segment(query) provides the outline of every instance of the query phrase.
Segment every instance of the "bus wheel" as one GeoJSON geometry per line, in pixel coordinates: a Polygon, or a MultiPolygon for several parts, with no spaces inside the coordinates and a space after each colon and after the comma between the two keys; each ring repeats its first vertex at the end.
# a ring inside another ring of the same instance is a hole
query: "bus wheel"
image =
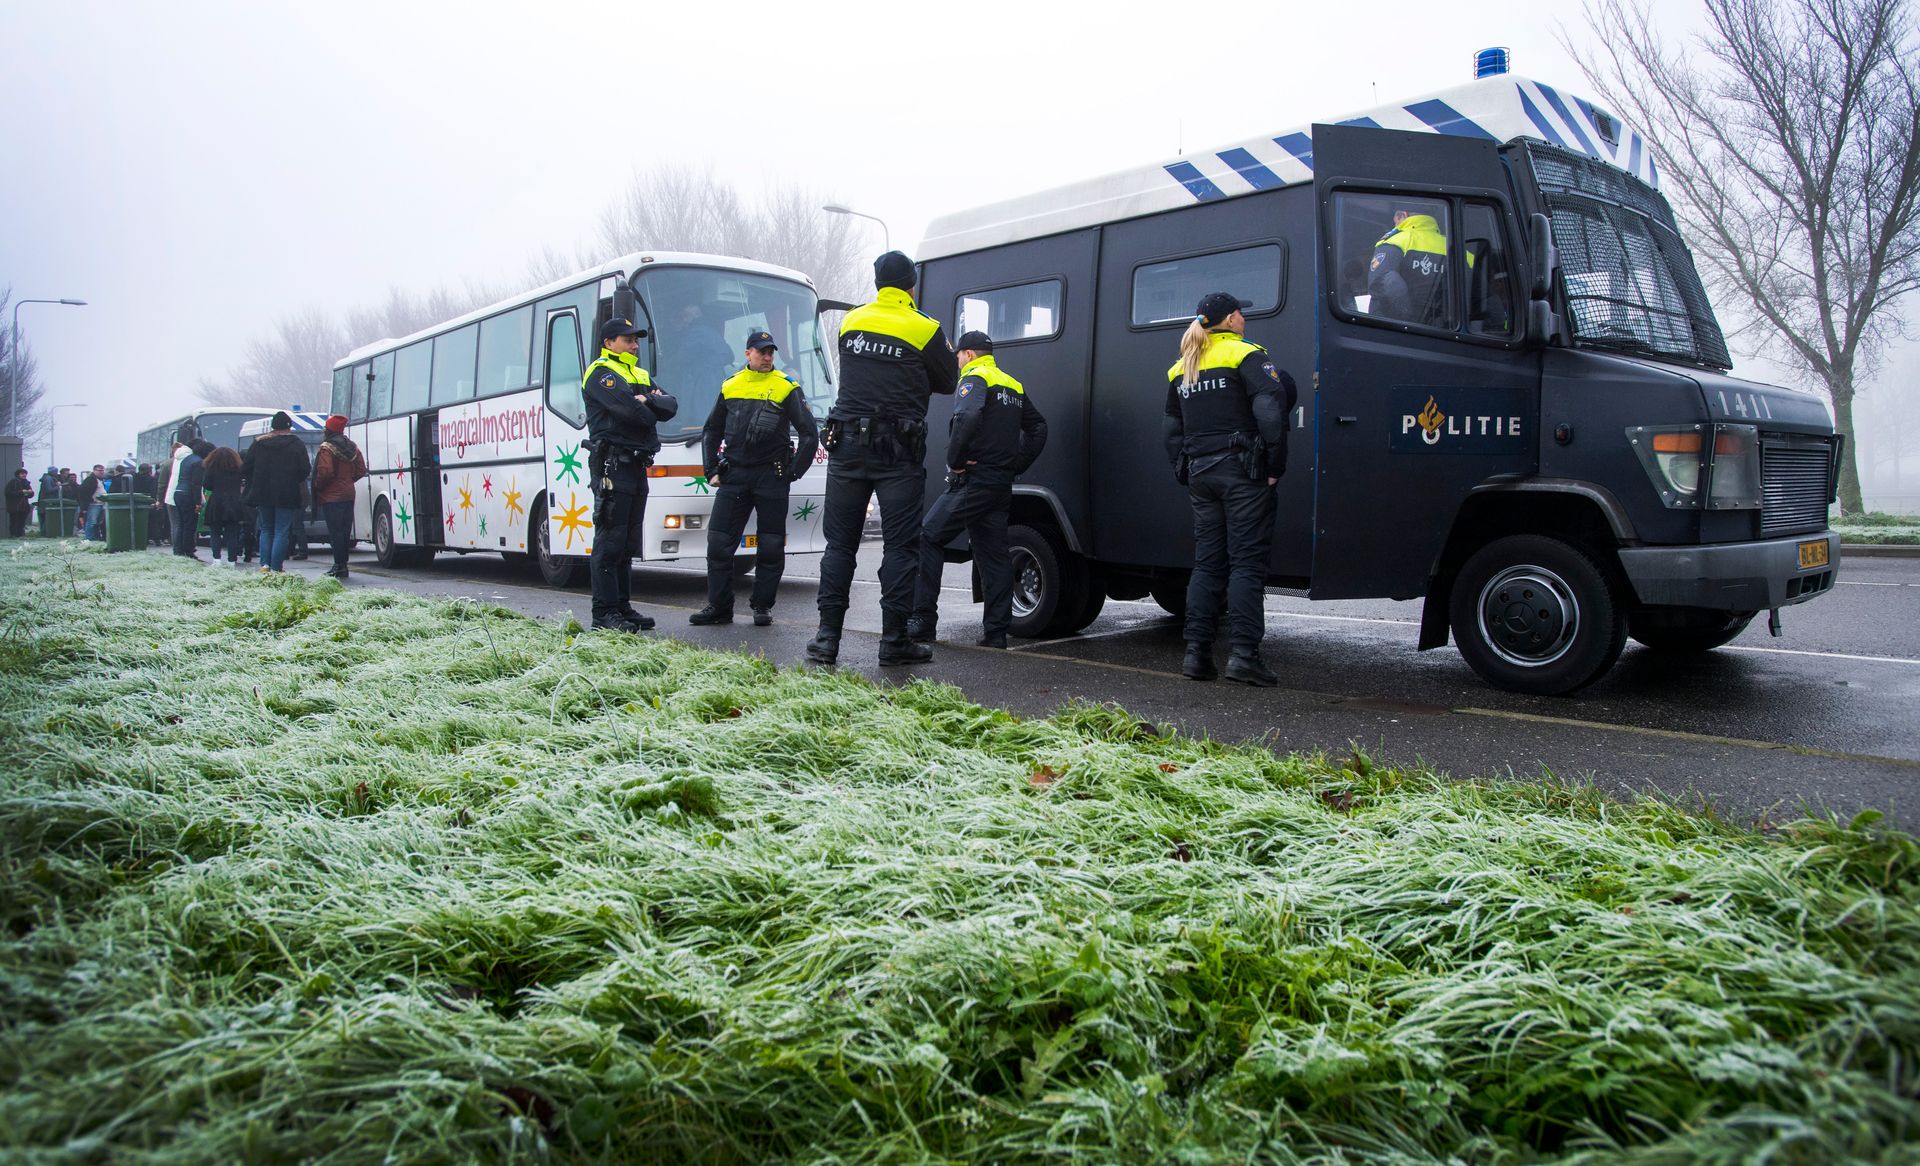
{"type": "Polygon", "coordinates": [[[587,569],[585,562],[578,557],[555,554],[551,544],[551,525],[548,521],[545,500],[536,503],[530,518],[534,533],[534,558],[543,581],[550,586],[563,589],[577,586],[585,580],[587,569]]]}
{"type": "Polygon", "coordinates": [[[1085,606],[1086,573],[1084,563],[1066,549],[1061,539],[1049,529],[1015,524],[1008,529],[1009,552],[1014,575],[1011,634],[1028,639],[1076,631],[1085,624],[1073,625],[1085,606]]]}
{"type": "Polygon", "coordinates": [[[1627,621],[1606,574],[1586,552],[1558,539],[1533,534],[1500,538],[1477,551],[1463,565],[1451,588],[1450,616],[1460,652],[1474,671],[1490,684],[1506,690],[1539,695],[1564,695],[1591,683],[1611,667],[1624,648],[1627,621]]]}
{"type": "Polygon", "coordinates": [[[1641,644],[1658,652],[1688,654],[1710,651],[1726,644],[1743,632],[1757,613],[1683,607],[1667,607],[1638,610],[1628,617],[1628,630],[1631,637],[1641,644]]]}
{"type": "Polygon", "coordinates": [[[1157,604],[1172,616],[1183,618],[1186,612],[1189,577],[1188,572],[1181,572],[1176,575],[1157,578],[1151,584],[1150,593],[1157,604]]]}
{"type": "Polygon", "coordinates": [[[388,568],[421,566],[431,562],[434,553],[431,549],[405,546],[397,543],[394,536],[391,511],[387,502],[383,500],[377,503],[373,524],[373,542],[376,558],[380,565],[388,568]]]}

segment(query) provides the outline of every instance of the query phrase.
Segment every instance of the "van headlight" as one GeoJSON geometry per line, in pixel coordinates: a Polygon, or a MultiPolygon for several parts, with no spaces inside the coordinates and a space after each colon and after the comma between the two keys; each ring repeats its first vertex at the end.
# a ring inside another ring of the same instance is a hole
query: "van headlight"
{"type": "Polygon", "coordinates": [[[1628,427],[1625,433],[1666,507],[1720,510],[1757,509],[1761,506],[1760,452],[1757,426],[1730,424],[1696,424],[1692,425],[1628,427]]]}

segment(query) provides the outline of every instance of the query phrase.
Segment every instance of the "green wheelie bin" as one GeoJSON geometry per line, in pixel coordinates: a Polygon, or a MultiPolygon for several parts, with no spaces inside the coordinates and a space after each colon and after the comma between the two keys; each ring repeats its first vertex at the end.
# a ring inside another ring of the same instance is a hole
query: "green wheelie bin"
{"type": "Polygon", "coordinates": [[[41,538],[58,538],[69,537],[74,534],[78,518],[78,503],[72,499],[56,498],[40,502],[41,538]]]}
{"type": "Polygon", "coordinates": [[[142,493],[116,493],[101,495],[105,508],[106,539],[108,552],[143,550],[147,547],[151,497],[142,493]]]}

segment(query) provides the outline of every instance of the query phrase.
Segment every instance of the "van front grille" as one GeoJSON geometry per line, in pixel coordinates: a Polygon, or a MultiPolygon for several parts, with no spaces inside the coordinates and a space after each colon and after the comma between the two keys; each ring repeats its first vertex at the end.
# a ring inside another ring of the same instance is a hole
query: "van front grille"
{"type": "Polygon", "coordinates": [[[1832,443],[1826,439],[1773,435],[1762,435],[1762,494],[1761,531],[1762,537],[1826,529],[1828,522],[1828,504],[1832,480],[1832,443]]]}

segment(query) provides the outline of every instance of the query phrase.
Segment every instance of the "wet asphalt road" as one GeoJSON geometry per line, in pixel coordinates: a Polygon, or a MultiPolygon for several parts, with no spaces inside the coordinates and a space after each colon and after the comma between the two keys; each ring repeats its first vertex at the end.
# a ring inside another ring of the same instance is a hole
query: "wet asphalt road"
{"type": "MultiPolygon", "coordinates": [[[[1423,762],[1456,776],[1549,774],[1590,780],[1616,795],[1649,790],[1741,818],[1784,821],[1809,808],[1847,814],[1874,807],[1908,830],[1920,829],[1920,558],[1845,557],[1833,592],[1783,612],[1783,638],[1769,638],[1763,616],[1730,646],[1692,658],[1666,658],[1632,643],[1607,677],[1570,698],[1522,697],[1483,685],[1452,648],[1416,653],[1419,602],[1363,601],[1316,603],[1277,592],[1267,596],[1267,660],[1282,682],[1270,691],[1180,678],[1181,625],[1152,602],[1109,602],[1099,620],[1079,636],[1015,643],[1008,653],[975,648],[980,610],[968,601],[968,566],[949,566],[934,661],[914,668],[877,668],[879,546],[863,547],[840,664],[886,682],[921,676],[956,684],[981,703],[1039,715],[1071,699],[1116,702],[1142,718],[1229,740],[1262,740],[1278,750],[1341,753],[1356,747],[1392,764],[1423,762]]],[[[714,628],[691,627],[685,617],[704,603],[704,575],[688,567],[641,567],[634,575],[635,604],[660,620],[658,631],[710,648],[758,651],[781,665],[798,664],[814,627],[814,556],[790,561],[772,628],[752,628],[742,593],[738,623],[714,628]]],[[[386,586],[424,595],[471,597],[539,616],[590,616],[586,590],[556,591],[495,556],[444,556],[425,568],[382,570],[364,550],[354,553],[351,586],[386,586]]],[[[316,575],[326,564],[318,557],[288,567],[316,575]]]]}

